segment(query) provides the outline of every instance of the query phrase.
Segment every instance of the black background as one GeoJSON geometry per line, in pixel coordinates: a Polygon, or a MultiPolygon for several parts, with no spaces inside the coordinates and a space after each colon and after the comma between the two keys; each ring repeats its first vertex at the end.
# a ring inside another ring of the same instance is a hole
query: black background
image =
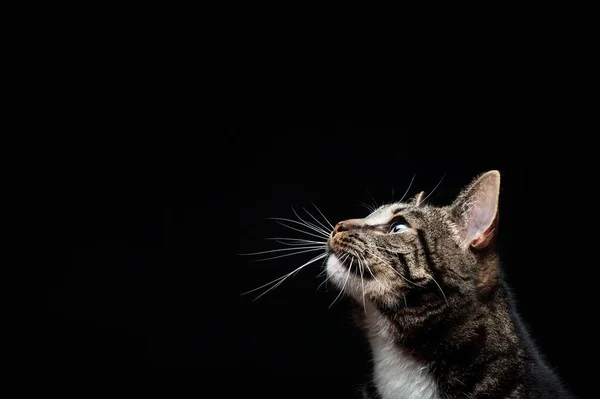
{"type": "Polygon", "coordinates": [[[350,397],[368,366],[368,347],[351,322],[345,299],[328,308],[338,293],[322,286],[321,263],[312,265],[256,301],[240,294],[295,269],[312,256],[307,254],[262,262],[240,254],[282,247],[264,237],[299,236],[266,218],[293,217],[292,207],[311,209],[313,201],[331,222],[368,214],[361,204],[399,199],[416,173],[410,196],[424,189],[428,194],[445,175],[429,201],[445,205],[478,173],[497,168],[502,174],[499,251],[522,314],[545,356],[572,390],[584,398],[591,384],[585,362],[595,344],[586,337],[597,308],[594,289],[584,288],[591,278],[594,258],[586,224],[593,205],[593,179],[588,179],[591,141],[575,126],[579,111],[570,94],[553,87],[514,86],[440,89],[386,85],[81,85],[52,86],[21,85],[3,89],[2,188],[2,297],[4,306],[2,357],[7,382],[46,384],[198,384],[222,391],[212,397],[258,392],[269,397],[350,397]]]}

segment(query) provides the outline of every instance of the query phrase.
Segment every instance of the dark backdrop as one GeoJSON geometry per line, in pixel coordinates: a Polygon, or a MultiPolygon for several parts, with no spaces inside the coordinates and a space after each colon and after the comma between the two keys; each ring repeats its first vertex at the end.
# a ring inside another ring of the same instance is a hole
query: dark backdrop
{"type": "Polygon", "coordinates": [[[583,227],[593,201],[592,190],[574,183],[574,176],[582,177],[591,158],[582,155],[591,142],[574,134],[571,122],[577,115],[569,98],[555,88],[526,86],[438,89],[377,85],[22,85],[2,89],[3,115],[2,162],[2,297],[5,307],[2,349],[7,381],[40,384],[176,383],[209,386],[222,390],[212,397],[257,392],[269,397],[349,397],[367,369],[368,347],[351,322],[345,299],[328,308],[337,293],[322,285],[321,264],[312,265],[256,301],[240,294],[287,273],[312,257],[306,254],[262,262],[236,254],[282,248],[264,237],[300,236],[274,223],[269,217],[293,218],[292,208],[318,206],[331,222],[368,214],[360,204],[399,199],[416,173],[410,193],[429,192],[444,178],[429,200],[435,204],[447,204],[475,175],[494,168],[502,172],[500,254],[523,315],[541,349],[567,384],[582,397],[590,384],[582,357],[589,356],[591,342],[584,336],[596,307],[594,293],[584,287],[593,266],[583,227]]]}

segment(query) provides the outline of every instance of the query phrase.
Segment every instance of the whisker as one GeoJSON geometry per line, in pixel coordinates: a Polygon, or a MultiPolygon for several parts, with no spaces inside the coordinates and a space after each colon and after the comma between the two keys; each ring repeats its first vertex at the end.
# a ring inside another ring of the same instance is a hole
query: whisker
{"type": "MultiPolygon", "coordinates": [[[[414,285],[415,286],[423,288],[425,286],[417,284],[411,281],[396,270],[394,269],[392,265],[386,262],[386,261],[367,249],[364,249],[373,256],[377,258],[382,262],[391,268],[393,272],[394,272],[403,279],[409,283],[414,285]]],[[[434,277],[430,275],[430,276],[442,294],[446,302],[447,303],[448,303],[447,298],[441,287],[434,277]]],[[[378,249],[379,247],[374,246],[378,249]]],[[[382,248],[380,249],[384,249],[386,248],[382,248]]]]}
{"type": "Polygon", "coordinates": [[[277,221],[277,223],[285,227],[295,231],[321,239],[328,237],[328,235],[326,236],[324,236],[320,234],[318,235],[314,233],[309,232],[299,229],[293,227],[283,223],[279,221],[277,221]]]}
{"type": "Polygon", "coordinates": [[[311,203],[323,218],[329,225],[332,228],[330,229],[334,229],[334,227],[324,215],[316,205],[312,202],[311,203]]]}
{"type": "Polygon", "coordinates": [[[323,241],[302,240],[298,239],[280,238],[266,238],[266,240],[269,240],[274,241],[283,245],[290,246],[300,246],[314,244],[325,246],[327,243],[323,241]],[[290,241],[288,242],[285,241],[290,241]]]}
{"type": "MultiPolygon", "coordinates": [[[[317,290],[324,284],[326,284],[328,280],[330,280],[332,276],[330,275],[328,275],[323,282],[321,282],[317,288],[317,290]]],[[[348,256],[347,253],[342,260],[341,258],[340,261],[343,264],[344,261],[347,260],[348,256]]],[[[325,268],[317,277],[327,273],[327,271],[325,268]]]]}
{"type": "Polygon", "coordinates": [[[404,280],[409,283],[415,286],[423,288],[424,286],[415,283],[411,281],[404,276],[398,271],[390,264],[388,263],[383,259],[379,257],[375,254],[371,252],[366,249],[366,251],[370,253],[373,256],[377,258],[382,262],[388,266],[391,270],[404,280]]]}
{"type": "Polygon", "coordinates": [[[343,265],[345,261],[349,258],[350,255],[349,254],[345,254],[342,258],[339,259],[341,264],[343,265]]]}
{"type": "MultiPolygon", "coordinates": [[[[307,228],[313,232],[318,234],[324,237],[328,237],[329,233],[329,232],[317,228],[312,224],[305,221],[301,219],[298,221],[292,219],[282,218],[277,218],[276,220],[288,222],[295,223],[302,226],[307,228]]],[[[295,211],[294,209],[294,213],[296,213],[295,211]]]]}
{"type": "Polygon", "coordinates": [[[322,263],[323,270],[315,277],[318,278],[326,274],[327,272],[326,264],[327,260],[327,257],[322,263]]]}
{"type": "Polygon", "coordinates": [[[368,265],[366,261],[363,256],[363,258],[364,264],[374,280],[378,282],[380,286],[382,286],[384,289],[385,287],[376,277],[368,265]]]}
{"type": "MultiPolygon", "coordinates": [[[[323,228],[324,230],[329,231],[329,227],[326,226],[314,216],[305,208],[303,207],[302,209],[312,218],[317,222],[319,226],[323,228]]],[[[332,228],[333,230],[333,227],[332,228]]]]}
{"type": "Polygon", "coordinates": [[[365,298],[364,281],[363,276],[364,268],[362,267],[362,263],[360,260],[360,258],[357,258],[359,266],[360,273],[361,279],[362,293],[363,301],[363,305],[365,313],[366,314],[367,313],[366,306],[365,298]]]}
{"type": "MultiPolygon", "coordinates": [[[[312,249],[307,249],[301,250],[297,252],[291,253],[286,254],[272,257],[261,259],[252,260],[251,262],[258,262],[276,259],[292,256],[309,252],[318,251],[323,251],[326,249],[321,247],[317,247],[312,249]]],[[[299,249],[297,248],[289,248],[292,249],[299,249]]]]}
{"type": "MultiPolygon", "coordinates": [[[[310,260],[286,275],[278,279],[279,281],[264,292],[255,298],[254,301],[258,299],[273,289],[277,287],[283,283],[286,279],[298,272],[305,267],[315,262],[320,259],[328,255],[325,253],[315,257],[310,260]]],[[[272,282],[255,289],[247,292],[243,294],[246,294],[252,292],[269,285],[273,283],[272,282]]]]}
{"type": "Polygon", "coordinates": [[[290,237],[268,237],[264,239],[267,240],[276,240],[291,241],[302,242],[313,243],[326,244],[326,241],[317,241],[304,239],[300,238],[290,237]]]}
{"type": "Polygon", "coordinates": [[[277,282],[283,279],[292,274],[296,271],[300,270],[303,266],[301,266],[293,271],[277,278],[256,288],[252,289],[241,294],[239,295],[246,295],[250,293],[254,292],[277,282]]]}
{"type": "Polygon", "coordinates": [[[363,202],[362,201],[359,205],[364,207],[371,213],[373,213],[376,209],[374,208],[370,205],[363,202]]]}
{"type": "MultiPolygon", "coordinates": [[[[326,284],[328,280],[329,280],[331,276],[327,276],[324,280],[325,281],[321,282],[317,288],[318,291],[319,289],[322,285],[326,284]]],[[[327,290],[327,285],[326,288],[327,290]]]]}
{"type": "Polygon", "coordinates": [[[347,283],[350,276],[351,267],[352,267],[353,258],[352,258],[349,266],[347,272],[347,276],[342,288],[334,300],[329,306],[328,308],[330,309],[340,296],[341,296],[345,289],[345,287],[347,283]]]}
{"type": "Polygon", "coordinates": [[[435,283],[442,294],[445,300],[446,304],[448,304],[448,301],[445,294],[444,293],[441,287],[438,283],[433,276],[430,276],[434,282],[435,283]]]}
{"type": "Polygon", "coordinates": [[[445,177],[447,174],[448,173],[444,173],[444,174],[440,180],[431,192],[422,200],[421,199],[421,203],[423,203],[429,198],[442,182],[445,177]]]}
{"type": "Polygon", "coordinates": [[[250,293],[254,292],[277,282],[289,275],[292,273],[289,273],[275,279],[269,282],[251,290],[242,293],[239,295],[246,295],[250,293]]]}
{"type": "Polygon", "coordinates": [[[306,245],[306,243],[291,243],[279,240],[273,240],[277,243],[287,246],[296,247],[296,248],[300,246],[306,245]]]}
{"type": "Polygon", "coordinates": [[[296,217],[308,227],[314,229],[312,230],[317,231],[328,235],[329,233],[328,229],[324,229],[319,226],[305,220],[299,215],[293,207],[292,206],[292,210],[296,217]]]}
{"type": "Polygon", "coordinates": [[[291,251],[304,249],[315,248],[321,248],[324,246],[320,246],[312,245],[314,246],[309,246],[294,248],[284,248],[269,250],[257,252],[249,253],[241,253],[237,255],[241,255],[246,256],[253,255],[257,255],[270,253],[286,251],[291,251]]]}
{"type": "MultiPolygon", "coordinates": [[[[327,284],[326,286],[327,281],[331,278],[331,275],[327,275],[323,282],[321,282],[317,288],[317,292],[324,283],[325,285],[325,290],[327,290],[327,284]]],[[[327,270],[325,262],[327,261],[327,257],[323,262],[322,266],[324,266],[323,270],[317,277],[317,278],[323,275],[327,274],[327,270]]]]}
{"type": "Polygon", "coordinates": [[[316,277],[317,278],[318,278],[326,274],[327,272],[326,268],[320,272],[316,277]]]}
{"type": "Polygon", "coordinates": [[[403,202],[401,201],[405,198],[409,191],[411,187],[416,176],[416,174],[414,174],[411,180],[407,189],[402,197],[398,202],[403,202]]]}
{"type": "Polygon", "coordinates": [[[369,195],[373,201],[373,207],[375,210],[378,206],[378,204],[375,198],[369,191],[370,190],[366,190],[369,195]]]}

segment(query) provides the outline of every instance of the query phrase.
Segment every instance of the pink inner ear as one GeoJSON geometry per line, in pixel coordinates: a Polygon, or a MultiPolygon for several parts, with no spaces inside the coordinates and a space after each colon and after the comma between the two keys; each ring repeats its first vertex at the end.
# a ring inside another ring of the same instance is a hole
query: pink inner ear
{"type": "Polygon", "coordinates": [[[485,247],[488,237],[494,232],[494,224],[497,212],[500,177],[499,173],[494,171],[485,174],[469,187],[467,191],[462,194],[457,201],[456,205],[460,211],[460,215],[462,219],[462,230],[461,235],[465,246],[469,244],[475,246],[480,245],[485,247]]]}
{"type": "Polygon", "coordinates": [[[474,204],[469,216],[467,227],[467,235],[471,241],[480,238],[485,238],[486,232],[489,233],[488,229],[491,225],[493,223],[496,211],[496,203],[487,198],[482,201],[474,204]]]}
{"type": "Polygon", "coordinates": [[[487,240],[493,233],[495,229],[494,225],[492,224],[482,234],[471,242],[471,246],[475,247],[476,248],[481,248],[487,245],[487,240]]]}

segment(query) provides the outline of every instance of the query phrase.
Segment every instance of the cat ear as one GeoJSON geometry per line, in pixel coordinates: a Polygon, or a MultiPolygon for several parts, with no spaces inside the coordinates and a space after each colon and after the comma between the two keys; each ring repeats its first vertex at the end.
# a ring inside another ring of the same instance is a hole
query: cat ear
{"type": "Polygon", "coordinates": [[[451,206],[453,218],[457,224],[461,245],[465,249],[470,245],[475,248],[483,248],[489,245],[494,237],[498,218],[498,204],[500,185],[500,173],[495,170],[483,174],[479,177],[459,195],[451,206]]]}
{"type": "Polygon", "coordinates": [[[420,206],[421,203],[424,197],[424,191],[422,191],[416,195],[411,201],[414,206],[416,207],[420,206]]]}

